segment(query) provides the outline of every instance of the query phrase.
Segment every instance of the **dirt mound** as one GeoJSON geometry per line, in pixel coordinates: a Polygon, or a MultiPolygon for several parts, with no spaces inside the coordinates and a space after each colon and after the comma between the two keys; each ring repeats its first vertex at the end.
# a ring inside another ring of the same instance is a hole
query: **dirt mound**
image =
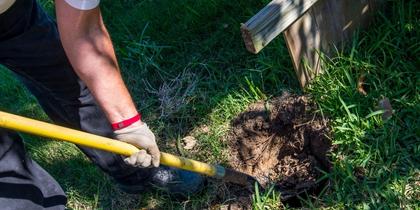
{"type": "Polygon", "coordinates": [[[304,192],[311,192],[320,187],[320,183],[315,182],[321,175],[320,170],[329,171],[330,165],[327,156],[328,151],[330,150],[331,144],[327,136],[329,132],[326,120],[323,119],[319,113],[315,115],[316,106],[310,103],[306,97],[293,95],[285,92],[281,97],[275,98],[266,103],[260,102],[251,105],[248,110],[240,114],[237,118],[233,120],[230,134],[228,138],[232,153],[231,152],[230,163],[232,167],[240,171],[254,176],[264,185],[271,183],[275,183],[282,193],[282,199],[286,200],[304,192]]]}

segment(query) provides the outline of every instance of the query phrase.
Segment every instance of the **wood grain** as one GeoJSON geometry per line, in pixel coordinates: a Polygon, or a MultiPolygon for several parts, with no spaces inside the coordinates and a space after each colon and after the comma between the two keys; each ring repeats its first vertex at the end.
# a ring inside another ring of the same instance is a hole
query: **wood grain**
{"type": "Polygon", "coordinates": [[[259,12],[244,24],[242,24],[241,29],[242,34],[246,47],[249,51],[256,54],[260,51],[266,46],[276,37],[288,27],[309,9],[313,5],[320,0],[273,0],[265,7],[259,12]]]}
{"type": "Polygon", "coordinates": [[[372,16],[373,12],[372,8],[376,8],[380,4],[381,0],[320,0],[315,4],[302,16],[287,29],[283,32],[294,66],[298,78],[302,87],[304,87],[317,75],[322,72],[322,60],[320,55],[333,56],[337,49],[340,50],[343,48],[345,41],[350,39],[357,28],[367,26],[372,16]]]}

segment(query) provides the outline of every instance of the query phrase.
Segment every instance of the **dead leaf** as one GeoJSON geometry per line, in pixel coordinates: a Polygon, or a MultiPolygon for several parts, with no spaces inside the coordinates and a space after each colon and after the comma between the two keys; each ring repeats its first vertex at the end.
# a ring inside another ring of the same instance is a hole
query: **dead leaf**
{"type": "Polygon", "coordinates": [[[197,140],[192,136],[187,136],[182,139],[183,148],[187,150],[190,150],[194,148],[197,143],[197,140]]]}
{"type": "Polygon", "coordinates": [[[364,88],[364,87],[366,76],[367,75],[363,74],[359,77],[357,87],[358,92],[365,96],[367,95],[367,93],[365,89],[364,88]]]}
{"type": "Polygon", "coordinates": [[[393,112],[392,105],[391,107],[390,100],[388,98],[384,97],[383,99],[379,101],[378,106],[381,109],[385,111],[382,115],[382,119],[385,120],[387,120],[392,116],[393,112]]]}

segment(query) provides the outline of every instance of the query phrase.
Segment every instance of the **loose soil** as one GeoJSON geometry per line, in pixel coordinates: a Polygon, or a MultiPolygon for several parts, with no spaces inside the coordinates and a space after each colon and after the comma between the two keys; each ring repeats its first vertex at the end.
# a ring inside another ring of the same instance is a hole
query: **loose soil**
{"type": "Polygon", "coordinates": [[[316,113],[316,106],[312,103],[304,96],[298,96],[287,93],[283,93],[281,97],[275,98],[267,102],[258,102],[252,105],[244,112],[232,121],[231,130],[228,139],[231,151],[230,162],[231,167],[239,171],[252,175],[263,185],[275,184],[282,194],[282,200],[286,201],[294,198],[298,195],[315,192],[321,188],[322,183],[316,182],[322,174],[321,170],[326,171],[330,170],[330,163],[327,157],[331,144],[328,138],[329,130],[327,124],[327,120],[322,117],[320,113],[316,113]]]}

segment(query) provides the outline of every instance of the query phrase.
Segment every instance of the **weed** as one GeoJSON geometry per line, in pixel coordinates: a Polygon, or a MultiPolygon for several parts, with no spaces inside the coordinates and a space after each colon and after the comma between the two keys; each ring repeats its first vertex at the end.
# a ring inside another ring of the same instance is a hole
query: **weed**
{"type": "Polygon", "coordinates": [[[252,196],[253,204],[253,209],[257,210],[276,209],[283,209],[284,207],[281,202],[280,199],[280,194],[274,190],[274,185],[269,187],[265,192],[260,192],[260,188],[256,182],[254,187],[255,191],[254,195],[252,196]]]}

